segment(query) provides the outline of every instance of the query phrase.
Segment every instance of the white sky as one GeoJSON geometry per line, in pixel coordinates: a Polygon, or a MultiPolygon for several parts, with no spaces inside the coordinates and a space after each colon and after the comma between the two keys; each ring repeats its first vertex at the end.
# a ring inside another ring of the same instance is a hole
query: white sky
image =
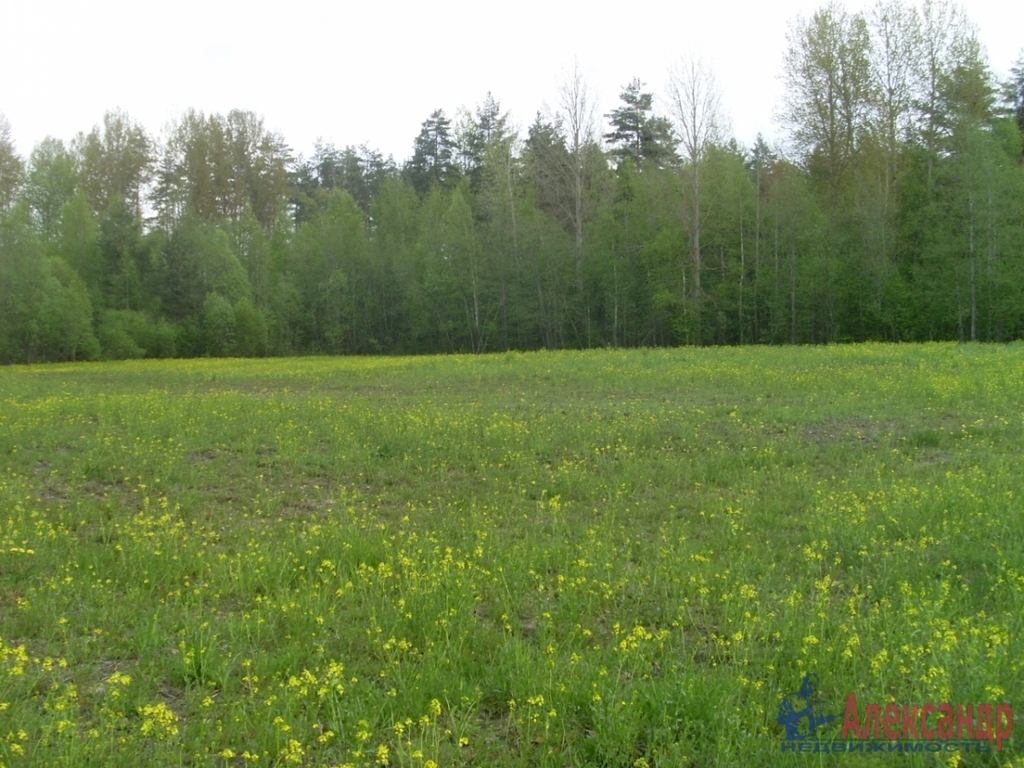
{"type": "MultiPolygon", "coordinates": [[[[737,139],[748,145],[760,130],[770,139],[780,134],[772,115],[781,100],[780,70],[788,24],[799,14],[810,16],[824,0],[613,3],[607,9],[577,0],[527,0],[499,5],[461,0],[434,2],[292,0],[271,5],[251,0],[183,0],[173,3],[136,0],[9,0],[0,15],[0,110],[9,120],[18,152],[24,156],[47,134],[66,140],[100,122],[105,111],[120,107],[155,135],[189,106],[209,113],[244,108],[262,115],[268,128],[280,132],[295,152],[309,155],[318,136],[339,146],[366,143],[401,162],[409,156],[423,120],[438,107],[452,117],[461,105],[474,109],[490,90],[524,133],[539,108],[557,103],[557,88],[578,61],[601,116],[617,106],[620,89],[636,76],[655,94],[663,93],[669,68],[683,56],[698,55],[713,68],[737,139]]],[[[1024,4],[1017,0],[966,0],[963,4],[976,25],[995,74],[1003,78],[1024,47],[1024,4]]],[[[870,7],[872,0],[846,0],[848,11],[870,7]]]]}

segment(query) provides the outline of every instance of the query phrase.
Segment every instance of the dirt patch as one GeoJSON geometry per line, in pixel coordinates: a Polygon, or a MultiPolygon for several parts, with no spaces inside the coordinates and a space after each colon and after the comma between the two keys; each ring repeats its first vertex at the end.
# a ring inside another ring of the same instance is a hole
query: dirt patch
{"type": "Polygon", "coordinates": [[[917,465],[929,466],[947,463],[953,459],[953,455],[945,452],[929,452],[923,454],[916,459],[917,465]]]}
{"type": "Polygon", "coordinates": [[[876,445],[885,437],[890,437],[899,431],[899,423],[892,420],[874,420],[856,417],[849,417],[841,419],[832,419],[807,425],[801,432],[801,436],[804,441],[816,445],[832,444],[837,442],[856,447],[868,447],[876,445]]]}

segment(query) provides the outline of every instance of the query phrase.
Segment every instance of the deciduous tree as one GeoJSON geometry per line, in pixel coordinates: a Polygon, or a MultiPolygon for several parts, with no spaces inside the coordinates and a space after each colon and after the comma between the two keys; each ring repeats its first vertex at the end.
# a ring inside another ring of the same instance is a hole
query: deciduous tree
{"type": "Polygon", "coordinates": [[[873,94],[870,61],[871,40],[867,22],[862,13],[851,14],[835,1],[813,13],[810,21],[799,16],[790,28],[784,65],[785,101],[783,116],[799,158],[827,193],[833,206],[838,205],[846,174],[851,167],[868,123],[873,94]]]}
{"type": "Polygon", "coordinates": [[[0,112],[0,214],[6,213],[12,208],[19,191],[23,182],[24,170],[24,163],[16,151],[11,135],[11,126],[6,117],[0,112]]]}
{"type": "Polygon", "coordinates": [[[62,212],[75,193],[78,180],[75,160],[62,141],[51,137],[47,137],[35,147],[30,155],[24,197],[31,210],[41,236],[47,242],[51,242],[57,237],[60,230],[62,212]]]}
{"type": "Polygon", "coordinates": [[[239,221],[248,208],[265,230],[270,231],[277,224],[279,210],[289,195],[288,172],[291,161],[290,151],[281,136],[267,129],[261,117],[251,112],[233,110],[225,116],[214,114],[207,116],[191,109],[171,126],[157,170],[153,198],[161,225],[169,231],[188,214],[206,221],[239,221]]]}
{"type": "Polygon", "coordinates": [[[103,215],[115,201],[121,200],[134,217],[141,217],[145,190],[151,178],[154,159],[154,144],[144,129],[120,110],[105,113],[102,126],[96,126],[87,134],[79,134],[71,144],[78,168],[80,186],[89,198],[97,215],[103,215]]]}
{"type": "MultiPolygon", "coordinates": [[[[566,153],[563,157],[569,161],[569,167],[563,170],[569,181],[571,196],[570,213],[575,241],[575,260],[578,289],[583,292],[584,222],[588,214],[589,193],[595,170],[595,160],[600,154],[595,137],[594,104],[577,62],[571,76],[560,85],[559,92],[558,126],[562,129],[566,153]]],[[[589,316],[586,321],[589,330],[589,316]]]]}
{"type": "Polygon", "coordinates": [[[669,97],[683,161],[681,170],[688,195],[683,207],[686,224],[689,233],[690,271],[690,295],[692,299],[695,335],[690,339],[700,344],[703,295],[701,280],[703,267],[701,235],[705,204],[703,197],[703,168],[712,149],[724,136],[720,93],[711,70],[701,60],[692,57],[682,61],[670,72],[669,97]]]}

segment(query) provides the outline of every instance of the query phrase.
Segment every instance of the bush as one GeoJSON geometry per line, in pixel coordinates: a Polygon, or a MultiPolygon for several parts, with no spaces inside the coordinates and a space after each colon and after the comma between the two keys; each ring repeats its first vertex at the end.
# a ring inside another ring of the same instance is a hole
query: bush
{"type": "Polygon", "coordinates": [[[265,356],[268,340],[267,325],[262,315],[248,299],[242,299],[234,305],[235,335],[234,347],[229,354],[241,357],[265,356]]]}
{"type": "Polygon", "coordinates": [[[212,292],[206,295],[203,310],[203,333],[205,341],[205,351],[212,356],[225,356],[232,353],[235,345],[236,331],[235,311],[230,302],[218,293],[212,292]]]}
{"type": "Polygon", "coordinates": [[[121,359],[140,358],[145,356],[145,350],[138,338],[143,335],[147,319],[142,313],[129,310],[105,310],[100,317],[98,328],[98,334],[103,359],[121,359]]]}
{"type": "Polygon", "coordinates": [[[98,332],[102,355],[106,359],[123,359],[147,357],[169,358],[176,356],[178,328],[162,319],[153,322],[142,312],[126,310],[106,310],[101,315],[98,332]]]}

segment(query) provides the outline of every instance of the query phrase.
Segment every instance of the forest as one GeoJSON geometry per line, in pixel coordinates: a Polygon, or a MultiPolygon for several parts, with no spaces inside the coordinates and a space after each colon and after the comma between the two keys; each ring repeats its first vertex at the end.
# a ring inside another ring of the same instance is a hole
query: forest
{"type": "Polygon", "coordinates": [[[491,93],[473,108],[427,115],[408,159],[399,162],[371,148],[318,143],[311,157],[296,156],[282,137],[251,111],[207,114],[189,109],[155,137],[123,111],[108,111],[101,124],[68,140],[46,137],[23,158],[12,143],[10,123],[0,114],[0,363],[160,357],[443,353],[568,348],[947,340],[1001,342],[1024,336],[1024,53],[1003,82],[994,77],[973,24],[960,7],[945,0],[882,0],[868,12],[854,13],[835,2],[791,23],[782,74],[786,94],[777,115],[786,140],[743,146],[730,135],[712,70],[698,59],[680,59],[658,99],[639,78],[626,82],[612,111],[600,115],[579,68],[560,85],[557,105],[539,111],[522,133],[491,93]]]}

